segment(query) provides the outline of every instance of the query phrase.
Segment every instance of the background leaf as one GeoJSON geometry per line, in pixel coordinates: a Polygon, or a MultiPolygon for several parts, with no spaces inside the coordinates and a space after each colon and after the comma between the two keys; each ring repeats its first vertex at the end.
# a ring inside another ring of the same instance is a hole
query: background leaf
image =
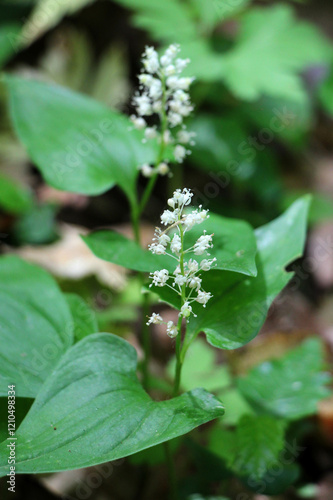
{"type": "MultiPolygon", "coordinates": [[[[33,472],[47,472],[75,469],[105,462],[129,455],[189,432],[194,428],[223,414],[223,407],[215,397],[200,388],[171,400],[160,402],[153,401],[143,389],[136,376],[136,353],[133,347],[125,341],[111,334],[96,334],[87,337],[75,345],[67,352],[38,395],[31,409],[15,434],[20,445],[17,449],[16,472],[22,473],[33,472]]],[[[5,475],[7,471],[7,445],[5,441],[0,447],[0,474],[5,475]]]]}
{"type": "Polygon", "coordinates": [[[245,100],[254,100],[264,93],[274,96],[282,96],[297,99],[302,91],[302,84],[298,74],[303,69],[313,63],[328,62],[332,54],[332,49],[328,41],[309,23],[295,21],[292,8],[286,5],[277,5],[268,9],[257,8],[250,11],[243,16],[241,24],[241,32],[235,47],[224,56],[224,81],[236,96],[245,100]]]}
{"type": "Polygon", "coordinates": [[[330,380],[330,375],[322,372],[323,366],[323,352],[320,340],[314,338],[304,342],[301,346],[286,354],[282,359],[265,362],[251,370],[249,374],[238,381],[238,388],[247,401],[258,411],[271,414],[290,420],[298,419],[316,413],[318,402],[329,395],[329,390],[325,386],[330,380]]]}
{"type": "Polygon", "coordinates": [[[22,187],[8,177],[0,173],[0,206],[10,213],[16,214],[20,214],[24,213],[30,209],[32,205],[32,196],[30,192],[26,189],[22,187]]]}
{"type": "Polygon", "coordinates": [[[35,397],[47,377],[62,355],[73,342],[73,329],[72,320],[68,306],[56,283],[44,270],[29,264],[14,256],[5,256],[0,259],[0,340],[2,348],[0,354],[0,395],[6,395],[8,383],[16,385],[16,395],[22,397],[35,397]]]}
{"type": "Polygon", "coordinates": [[[284,448],[284,426],[282,422],[268,416],[247,415],[241,418],[235,432],[221,430],[217,427],[211,438],[210,450],[225,459],[230,468],[238,475],[243,476],[249,476],[254,479],[259,479],[266,473],[270,466],[277,462],[279,452],[284,448]],[[224,447],[224,443],[227,436],[229,436],[229,446],[224,447]]]}
{"type": "Polygon", "coordinates": [[[135,9],[135,13],[133,16],[133,24],[138,27],[147,30],[154,39],[162,41],[166,43],[181,43],[189,39],[194,39],[197,35],[195,25],[190,15],[190,10],[186,4],[177,0],[169,0],[166,2],[158,2],[150,0],[115,0],[120,4],[126,7],[135,9]],[[179,24],[182,28],[175,33],[175,19],[179,24]]]}

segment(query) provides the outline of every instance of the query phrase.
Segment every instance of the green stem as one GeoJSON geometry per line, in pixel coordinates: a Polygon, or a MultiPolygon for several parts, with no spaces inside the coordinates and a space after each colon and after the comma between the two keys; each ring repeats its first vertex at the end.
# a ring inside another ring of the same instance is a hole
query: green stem
{"type": "MultiPolygon", "coordinates": [[[[148,294],[144,292],[143,296],[142,319],[142,341],[144,353],[144,356],[142,364],[143,386],[147,391],[150,386],[149,367],[149,363],[151,356],[151,340],[149,327],[146,323],[146,319],[149,313],[149,301],[148,294]]],[[[140,272],[141,282],[142,287],[144,283],[144,274],[140,272]]]]}
{"type": "MultiPolygon", "coordinates": [[[[174,397],[178,395],[181,381],[181,373],[183,361],[182,352],[182,334],[181,330],[182,326],[182,316],[180,316],[178,322],[177,326],[178,334],[176,338],[176,366],[173,396],[174,397]]],[[[181,243],[180,266],[181,274],[184,275],[184,231],[181,223],[179,226],[181,243]]],[[[186,294],[186,284],[183,284],[181,292],[181,308],[185,302],[186,294]]]]}
{"type": "Polygon", "coordinates": [[[168,474],[170,482],[170,491],[172,500],[177,500],[178,496],[178,491],[176,475],[172,456],[170,448],[170,442],[165,442],[163,443],[165,452],[167,468],[168,468],[168,474]]]}

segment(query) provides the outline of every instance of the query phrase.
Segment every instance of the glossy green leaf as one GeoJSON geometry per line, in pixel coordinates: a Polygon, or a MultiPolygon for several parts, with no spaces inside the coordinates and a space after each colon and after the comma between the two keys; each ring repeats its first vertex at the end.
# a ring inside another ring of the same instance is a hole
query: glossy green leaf
{"type": "Polygon", "coordinates": [[[155,160],[156,148],[152,142],[142,144],[142,133],[131,129],[129,118],[109,109],[89,98],[61,87],[40,82],[7,76],[5,81],[9,92],[10,111],[15,130],[28,152],[32,160],[41,171],[47,183],[58,189],[92,195],[103,193],[116,184],[120,186],[133,203],[135,199],[136,181],[138,174],[138,165],[155,160]]]}
{"type": "MultiPolygon", "coordinates": [[[[256,261],[258,273],[256,277],[244,276],[238,273],[213,270],[202,274],[203,281],[202,285],[203,289],[214,294],[204,309],[200,304],[192,303],[193,311],[197,314],[196,318],[192,316],[188,324],[185,345],[189,345],[200,331],[204,331],[209,343],[216,347],[226,349],[236,349],[247,343],[255,337],[264,323],[269,307],[274,299],[292,278],[293,274],[285,270],[286,266],[302,255],[306,235],[307,219],[310,197],[307,196],[298,200],[282,215],[270,223],[256,230],[256,234],[258,250],[256,261]]],[[[169,289],[154,286],[152,290],[159,295],[161,299],[179,309],[180,303],[179,297],[169,289]]]]}
{"type": "Polygon", "coordinates": [[[24,213],[30,209],[32,205],[32,197],[30,192],[26,189],[22,187],[8,177],[4,175],[0,174],[0,206],[8,212],[15,214],[20,214],[24,213]]]}
{"type": "Polygon", "coordinates": [[[212,293],[213,297],[202,311],[197,305],[194,312],[199,313],[197,318],[192,318],[189,324],[189,339],[202,330],[206,333],[208,342],[216,347],[228,349],[235,349],[250,341],[256,336],[264,322],[270,305],[275,298],[291,279],[292,275],[284,270],[287,265],[302,255],[306,234],[307,216],[310,199],[306,197],[296,202],[281,216],[272,222],[256,230],[257,243],[258,247],[257,264],[258,273],[256,277],[241,277],[235,274],[213,271],[208,272],[203,284],[204,289],[212,293]]]}
{"type": "Polygon", "coordinates": [[[71,312],[73,320],[74,326],[74,338],[76,342],[93,333],[98,333],[98,327],[96,315],[95,313],[83,299],[79,296],[73,293],[67,293],[65,296],[71,312]]]}
{"type": "Polygon", "coordinates": [[[314,338],[305,342],[299,347],[288,353],[281,359],[265,362],[256,367],[246,376],[238,380],[238,387],[242,394],[257,411],[272,414],[286,419],[295,420],[316,413],[319,401],[329,395],[329,390],[325,386],[330,380],[330,375],[322,372],[323,366],[323,351],[321,342],[314,338]]]}
{"type": "MultiPolygon", "coordinates": [[[[137,359],[135,349],[122,339],[110,334],[94,334],[77,343],[65,354],[53,373],[46,381],[28,414],[17,431],[16,436],[20,446],[17,447],[16,472],[21,473],[50,472],[90,466],[127,456],[189,432],[194,428],[223,414],[223,407],[215,397],[202,389],[197,389],[171,400],[160,402],[154,402],[143,389],[136,376],[136,367],[137,359]]],[[[6,442],[0,445],[0,474],[4,475],[8,472],[6,442]]]]}
{"type": "Polygon", "coordinates": [[[0,258],[0,341],[1,345],[0,360],[0,395],[7,394],[7,384],[16,384],[16,395],[22,397],[35,397],[50,372],[73,341],[72,320],[68,306],[56,283],[44,270],[29,264],[14,256],[6,256],[0,258]]]}
{"type": "Polygon", "coordinates": [[[171,271],[175,269],[174,260],[167,256],[158,256],[151,253],[150,251],[142,249],[136,242],[127,238],[119,233],[112,231],[98,231],[82,238],[87,245],[96,256],[102,259],[132,270],[144,272],[154,272],[156,269],[165,268],[171,271]]]}
{"type": "Polygon", "coordinates": [[[283,448],[284,444],[284,426],[282,422],[268,416],[247,415],[242,417],[235,431],[229,431],[216,427],[210,438],[210,450],[223,458],[234,473],[240,476],[249,476],[254,479],[261,478],[273,464],[277,461],[279,453],[283,448]]]}

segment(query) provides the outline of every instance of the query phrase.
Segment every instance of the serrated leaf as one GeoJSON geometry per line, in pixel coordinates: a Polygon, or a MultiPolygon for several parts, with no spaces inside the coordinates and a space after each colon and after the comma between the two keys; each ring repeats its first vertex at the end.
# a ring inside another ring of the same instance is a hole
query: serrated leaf
{"type": "Polygon", "coordinates": [[[79,296],[73,293],[66,293],[65,297],[70,309],[71,314],[73,319],[74,329],[74,338],[76,342],[91,334],[99,332],[96,314],[83,299],[79,296]]]}
{"type": "Polygon", "coordinates": [[[245,100],[255,100],[262,94],[297,99],[302,90],[302,85],[299,75],[300,71],[311,64],[328,62],[332,53],[332,49],[327,41],[314,26],[308,23],[295,21],[292,8],[286,5],[279,5],[268,8],[261,8],[253,9],[243,16],[240,35],[234,48],[224,55],[224,81],[236,96],[245,100]]]}
{"type": "Polygon", "coordinates": [[[32,160],[40,170],[47,183],[58,189],[92,195],[100,194],[118,184],[133,203],[136,198],[136,181],[138,174],[138,165],[155,160],[157,145],[150,141],[146,144],[142,144],[142,133],[131,129],[130,121],[127,117],[109,109],[89,98],[59,86],[7,76],[5,82],[8,89],[10,110],[15,130],[28,152],[32,160]]]}
{"type": "Polygon", "coordinates": [[[0,360],[0,395],[7,394],[7,384],[16,384],[16,395],[22,397],[35,397],[50,372],[73,341],[73,330],[72,319],[66,302],[54,280],[43,270],[14,256],[5,256],[0,259],[0,341],[1,345],[0,360]]]}
{"type": "Polygon", "coordinates": [[[32,204],[32,196],[30,192],[16,183],[11,179],[4,175],[0,174],[0,206],[10,213],[17,214],[21,214],[27,211],[31,208],[32,204]]]}
{"type": "Polygon", "coordinates": [[[186,4],[177,0],[169,0],[166,2],[157,2],[153,0],[115,0],[120,4],[136,11],[133,17],[133,24],[138,27],[147,30],[154,39],[169,43],[181,43],[190,39],[195,39],[197,35],[195,23],[191,18],[190,10],[186,4]],[[181,28],[175,31],[175,19],[181,28]]]}
{"type": "MultiPolygon", "coordinates": [[[[189,432],[194,428],[223,414],[223,408],[220,402],[212,395],[201,389],[195,390],[173,399],[161,402],[154,402],[143,389],[136,376],[136,350],[122,339],[110,334],[93,334],[74,345],[64,356],[39,393],[31,409],[15,434],[20,444],[17,448],[16,463],[16,473],[52,472],[90,466],[127,456],[189,432]]],[[[8,454],[7,441],[0,445],[0,474],[5,475],[8,470],[8,454]]]]}
{"type": "Polygon", "coordinates": [[[281,359],[265,362],[255,368],[246,376],[238,380],[238,388],[247,401],[259,411],[287,419],[294,420],[316,413],[318,402],[329,395],[329,391],[325,386],[330,379],[329,375],[322,372],[323,364],[323,354],[321,341],[313,338],[305,342],[299,347],[288,353],[281,359]]]}
{"type": "Polygon", "coordinates": [[[214,28],[219,22],[223,22],[231,17],[235,16],[237,14],[249,4],[250,0],[240,0],[236,2],[227,2],[224,0],[205,0],[204,2],[201,0],[191,0],[191,2],[195,7],[198,13],[200,26],[202,26],[206,30],[210,30],[214,28]]]}

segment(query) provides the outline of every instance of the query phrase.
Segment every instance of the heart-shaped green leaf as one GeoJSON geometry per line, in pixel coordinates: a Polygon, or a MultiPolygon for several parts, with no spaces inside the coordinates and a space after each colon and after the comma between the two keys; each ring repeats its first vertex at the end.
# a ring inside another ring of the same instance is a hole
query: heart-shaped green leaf
{"type": "Polygon", "coordinates": [[[73,342],[73,321],[67,304],[56,283],[44,270],[29,264],[14,256],[5,256],[0,259],[0,341],[1,345],[0,360],[0,395],[7,394],[7,384],[16,384],[16,396],[27,397],[35,397],[51,370],[63,354],[73,342]]]}
{"type": "MultiPolygon", "coordinates": [[[[41,390],[29,412],[16,433],[17,441],[16,472],[23,473],[49,472],[79,468],[101,463],[127,456],[189,432],[196,427],[222,415],[224,411],[221,403],[212,395],[200,388],[170,400],[159,402],[154,402],[143,389],[136,376],[136,365],[137,361],[135,349],[125,341],[111,334],[95,334],[87,337],[68,350],[41,390]]],[[[6,441],[0,445],[0,474],[5,475],[8,471],[8,450],[6,441]]]]}
{"type": "Polygon", "coordinates": [[[142,145],[142,133],[136,130],[130,130],[131,124],[128,118],[89,98],[59,86],[7,76],[5,80],[9,93],[9,104],[14,127],[21,141],[25,145],[32,160],[41,171],[47,183],[58,189],[92,195],[98,194],[106,191],[116,184],[120,186],[134,204],[138,165],[155,160],[157,145],[151,141],[142,145]]]}

